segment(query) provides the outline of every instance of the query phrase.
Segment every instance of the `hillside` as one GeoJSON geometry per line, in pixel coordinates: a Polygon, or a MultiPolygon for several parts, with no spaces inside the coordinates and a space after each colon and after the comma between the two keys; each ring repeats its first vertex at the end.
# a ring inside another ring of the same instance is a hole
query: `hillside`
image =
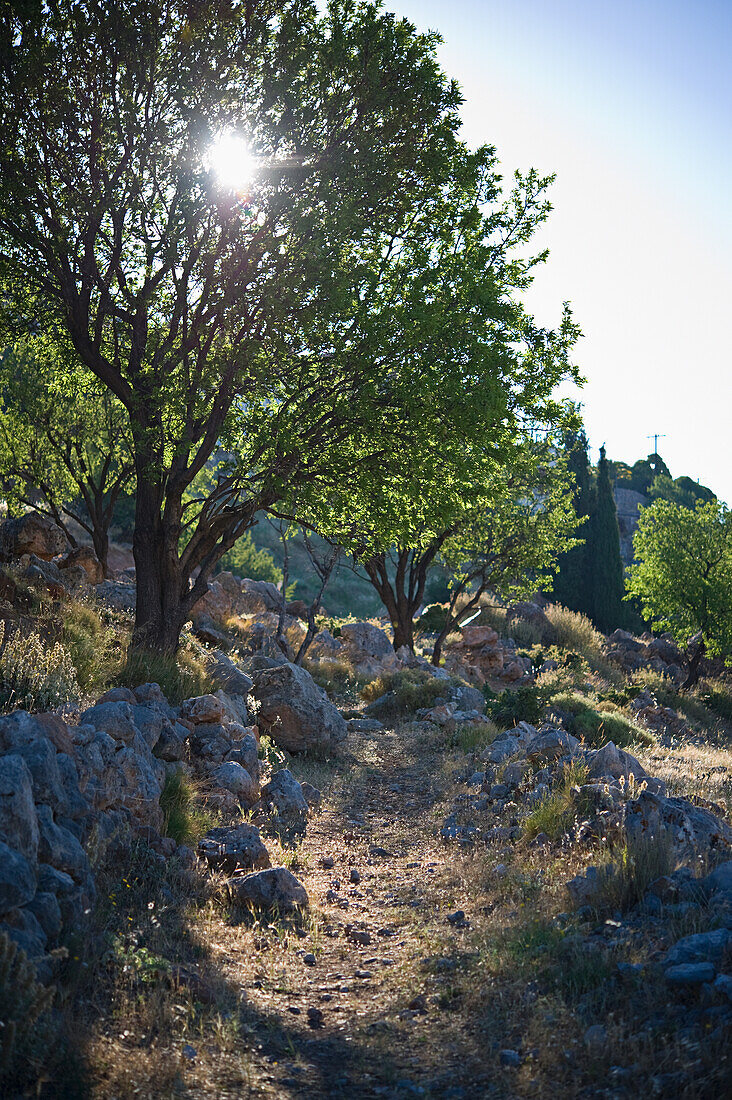
{"type": "MultiPolygon", "coordinates": [[[[228,653],[188,637],[178,666],[126,667],[119,657],[130,623],[124,593],[135,588],[129,573],[95,587],[38,557],[5,565],[2,616],[13,635],[0,660],[3,676],[27,695],[8,699],[0,727],[0,827],[3,836],[2,931],[32,957],[40,981],[56,986],[54,1008],[36,992],[33,1018],[14,1007],[17,1049],[6,1046],[6,1080],[20,1088],[38,1079],[41,1096],[502,1097],[721,1096],[726,1086],[732,1006],[732,785],[732,680],[721,664],[709,661],[695,690],[679,694],[684,657],[668,638],[599,635],[584,618],[553,606],[520,605],[512,616],[491,602],[448,645],[439,670],[418,654],[393,651],[382,623],[327,623],[302,670],[288,664],[274,643],[276,589],[222,575],[205,603],[228,653]],[[23,680],[21,635],[34,631],[36,662],[57,637],[65,646],[23,680]],[[70,654],[65,685],[57,669],[63,652],[70,654]]],[[[295,645],[303,624],[288,616],[287,637],[295,645]]]]}

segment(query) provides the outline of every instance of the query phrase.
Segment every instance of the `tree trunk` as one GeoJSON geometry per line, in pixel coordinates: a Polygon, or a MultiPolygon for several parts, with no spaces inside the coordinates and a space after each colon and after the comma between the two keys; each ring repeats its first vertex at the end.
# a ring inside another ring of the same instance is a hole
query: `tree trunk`
{"type": "Polygon", "coordinates": [[[106,527],[98,524],[95,517],[92,517],[92,540],[96,556],[102,568],[103,574],[105,579],[109,576],[108,563],[109,539],[106,527]]]}
{"type": "Polygon", "coordinates": [[[187,579],[184,587],[178,552],[179,525],[163,524],[157,489],[138,476],[133,552],[136,568],[136,612],[131,644],[132,650],[151,650],[171,656],[176,654],[181,630],[188,617],[190,609],[187,579]]]}
{"type": "Polygon", "coordinates": [[[702,635],[697,635],[690,643],[687,653],[687,676],[681,687],[681,691],[688,691],[697,683],[700,677],[700,671],[701,661],[706,651],[706,647],[702,635]]]}

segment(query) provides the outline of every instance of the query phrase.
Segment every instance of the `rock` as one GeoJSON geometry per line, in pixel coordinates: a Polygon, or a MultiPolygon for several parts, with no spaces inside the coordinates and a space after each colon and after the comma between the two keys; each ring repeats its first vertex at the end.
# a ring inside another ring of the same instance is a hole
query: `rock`
{"type": "Polygon", "coordinates": [[[266,804],[272,805],[276,810],[279,817],[285,822],[304,826],[307,819],[308,804],[305,798],[300,784],[288,769],[282,769],[274,774],[272,778],[262,789],[262,801],[266,804]]]}
{"type": "Polygon", "coordinates": [[[240,613],[255,614],[262,611],[280,611],[283,596],[274,584],[264,581],[254,581],[250,579],[242,579],[236,608],[240,613]]]}
{"type": "Polygon", "coordinates": [[[17,908],[4,915],[3,922],[0,928],[25,951],[29,958],[34,959],[44,954],[46,949],[47,939],[42,927],[33,913],[28,908],[17,908]]]}
{"type": "Polygon", "coordinates": [[[481,713],[485,714],[486,701],[482,692],[476,688],[464,684],[455,689],[453,697],[455,702],[460,710],[466,711],[475,710],[481,713]]]}
{"type": "Polygon", "coordinates": [[[181,716],[197,725],[201,724],[220,723],[224,715],[224,708],[221,702],[215,695],[208,694],[187,699],[181,704],[180,711],[181,716]]]}
{"type": "Polygon", "coordinates": [[[708,932],[695,934],[684,937],[671,947],[666,954],[663,964],[665,968],[681,965],[703,962],[718,965],[726,951],[732,946],[732,931],[723,928],[708,932]]]}
{"type": "Polygon", "coordinates": [[[215,646],[225,649],[229,648],[231,644],[230,638],[223,630],[218,628],[209,614],[202,613],[194,616],[192,622],[193,631],[198,639],[208,645],[215,646]]]}
{"type": "Polygon", "coordinates": [[[231,875],[240,868],[249,869],[264,869],[270,866],[269,854],[261,839],[259,829],[246,823],[235,826],[213,828],[199,841],[197,849],[198,855],[205,860],[210,867],[231,875]]]}
{"type": "Polygon", "coordinates": [[[613,742],[608,742],[599,749],[589,752],[586,757],[589,766],[588,779],[597,779],[608,778],[629,780],[631,776],[638,782],[648,779],[648,774],[637,759],[625,750],[616,747],[613,742]]]}
{"type": "Polygon", "coordinates": [[[260,762],[258,756],[258,748],[257,741],[253,733],[241,727],[232,725],[227,728],[229,733],[242,731],[242,736],[238,737],[233,743],[235,747],[229,752],[227,759],[236,761],[248,771],[255,783],[259,784],[260,774],[260,762]]]}
{"type": "Polygon", "coordinates": [[[587,1028],[584,1034],[583,1040],[586,1046],[592,1049],[598,1050],[603,1048],[607,1042],[608,1037],[606,1028],[600,1024],[596,1024],[587,1028]]]}
{"type": "Polygon", "coordinates": [[[49,561],[57,555],[63,552],[67,545],[66,537],[62,529],[51,519],[36,512],[30,512],[16,519],[7,520],[0,528],[0,560],[7,561],[17,559],[26,554],[33,554],[45,561],[49,561]]]}
{"type": "Polygon", "coordinates": [[[546,645],[554,643],[556,639],[556,630],[540,605],[527,601],[522,601],[509,608],[505,619],[509,625],[516,620],[527,622],[536,627],[540,634],[540,641],[546,645]]]}
{"type": "Polygon", "coordinates": [[[134,612],[136,601],[136,584],[119,580],[113,581],[108,580],[96,586],[96,592],[98,599],[112,609],[129,613],[134,612]]]}
{"type": "Polygon", "coordinates": [[[528,744],[526,754],[528,759],[534,764],[549,763],[567,755],[576,755],[581,749],[580,742],[570,734],[560,729],[550,729],[540,732],[528,744]]]}
{"type": "Polygon", "coordinates": [[[346,721],[348,732],[362,733],[381,732],[385,729],[384,723],[374,718],[355,718],[346,721]]]}
{"type": "Polygon", "coordinates": [[[508,735],[503,736],[499,735],[487,749],[482,753],[482,759],[495,764],[499,764],[517,753],[521,746],[519,740],[515,737],[508,735]]]}
{"type": "Polygon", "coordinates": [[[367,621],[346,624],[341,628],[340,639],[352,658],[357,661],[366,658],[382,658],[388,656],[394,656],[394,650],[388,635],[380,629],[367,621]]]}
{"type": "Polygon", "coordinates": [[[259,722],[267,727],[274,741],[292,753],[316,747],[332,747],[347,736],[347,727],[344,719],[304,668],[287,663],[282,665],[263,669],[255,673],[255,697],[260,703],[259,722]]]}
{"type": "Polygon", "coordinates": [[[115,687],[105,692],[97,701],[97,706],[110,702],[125,702],[134,706],[139,701],[136,695],[130,688],[124,687],[115,687]]]}
{"type": "Polygon", "coordinates": [[[667,798],[645,790],[635,799],[627,802],[624,808],[622,828],[628,843],[637,844],[647,843],[664,836],[670,845],[676,858],[681,862],[729,851],[732,846],[732,828],[724,821],[703,807],[694,804],[683,798],[667,798]]]}
{"type": "Polygon", "coordinates": [[[713,983],[714,990],[732,1003],[732,975],[724,974],[720,974],[713,983]]]}
{"type": "Polygon", "coordinates": [[[283,867],[275,867],[242,876],[236,876],[228,880],[227,885],[231,899],[235,904],[269,910],[275,909],[281,913],[287,913],[308,907],[309,901],[306,890],[290,871],[283,867]]]}
{"type": "Polygon", "coordinates": [[[322,792],[308,782],[302,782],[301,785],[302,794],[310,808],[318,808],[322,803],[322,792]]]}
{"type": "Polygon", "coordinates": [[[609,880],[616,874],[615,865],[609,864],[600,868],[593,866],[588,867],[584,875],[579,875],[567,882],[566,886],[575,908],[579,908],[585,905],[594,906],[601,902],[604,888],[609,880]]]}
{"type": "Polygon", "coordinates": [[[230,694],[244,696],[248,695],[253,687],[253,680],[230,658],[220,650],[215,650],[209,656],[206,663],[206,671],[216,687],[230,694]]]}
{"type": "Polygon", "coordinates": [[[38,816],[40,836],[38,854],[41,861],[71,876],[77,884],[85,884],[91,880],[91,870],[87,855],[76,837],[67,829],[55,823],[51,807],[43,805],[38,807],[38,816]]]}
{"type": "Polygon", "coordinates": [[[133,707],[127,702],[115,701],[111,702],[99,703],[90,709],[82,713],[80,717],[80,724],[87,724],[106,733],[115,740],[128,745],[132,743],[138,731],[133,718],[133,707]]]}
{"type": "Polygon", "coordinates": [[[715,977],[715,968],[713,964],[706,962],[680,964],[668,967],[665,971],[665,978],[670,985],[695,985],[713,981],[715,977]]]}
{"type": "Polygon", "coordinates": [[[700,884],[707,896],[712,896],[718,894],[722,894],[732,896],[732,860],[727,860],[712,871],[700,884]]]}
{"type": "Polygon", "coordinates": [[[87,579],[85,571],[80,568],[70,568],[62,572],[53,561],[47,561],[32,553],[28,558],[23,557],[22,562],[29,561],[23,575],[28,581],[35,586],[45,587],[54,598],[61,598],[74,590],[85,585],[87,579]]]}
{"type": "Polygon", "coordinates": [[[62,916],[58,900],[53,892],[38,891],[26,907],[36,917],[48,941],[55,941],[60,934],[62,929],[62,916]]]}
{"type": "Polygon", "coordinates": [[[71,876],[44,863],[40,863],[38,867],[38,891],[52,893],[56,898],[59,906],[63,927],[70,928],[78,928],[83,922],[86,908],[83,889],[75,883],[71,876]]]}
{"type": "Polygon", "coordinates": [[[34,866],[37,860],[39,837],[38,820],[33,798],[33,786],[30,772],[24,759],[15,753],[0,757],[0,835],[10,847],[20,853],[34,866]]]}
{"type": "Polygon", "coordinates": [[[351,868],[349,875],[349,883],[356,885],[360,884],[361,880],[361,875],[357,868],[351,868]]]}
{"type": "Polygon", "coordinates": [[[230,760],[219,765],[212,774],[212,779],[216,785],[230,791],[244,804],[249,807],[255,805],[259,800],[259,791],[258,786],[242,765],[234,761],[230,760]]]}
{"type": "Polygon", "coordinates": [[[34,866],[19,852],[0,841],[0,914],[24,905],[32,899],[36,891],[36,874],[34,866]]]}
{"type": "Polygon", "coordinates": [[[499,1052],[499,1060],[501,1065],[510,1068],[518,1068],[522,1063],[522,1059],[520,1053],[511,1049],[504,1049],[499,1052]]]}
{"type": "Polygon", "coordinates": [[[310,658],[329,659],[338,658],[342,653],[344,646],[339,640],[333,637],[329,631],[325,629],[316,634],[311,644],[308,654],[310,658]]]}
{"type": "Polygon", "coordinates": [[[163,721],[160,736],[155,746],[154,752],[157,758],[166,762],[173,763],[185,760],[187,755],[189,730],[177,722],[163,721]]]}
{"type": "Polygon", "coordinates": [[[59,569],[63,570],[80,567],[85,571],[89,584],[96,585],[102,583],[104,579],[104,574],[102,566],[96,556],[92,547],[88,546],[80,546],[68,551],[58,562],[59,569]]]}

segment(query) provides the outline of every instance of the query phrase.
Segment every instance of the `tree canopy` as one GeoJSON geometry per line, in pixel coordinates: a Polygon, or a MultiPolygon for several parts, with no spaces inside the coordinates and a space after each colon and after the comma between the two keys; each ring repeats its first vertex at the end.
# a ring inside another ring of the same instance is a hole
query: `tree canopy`
{"type": "MultiPolygon", "coordinates": [[[[0,121],[5,141],[0,187],[0,233],[4,276],[17,301],[33,294],[41,329],[62,328],[83,367],[123,405],[130,424],[137,489],[134,547],[137,575],[135,643],[172,651],[191,608],[205,590],[211,571],[264,507],[291,513],[294,499],[326,528],[335,524],[344,487],[403,526],[418,522],[422,485],[438,483],[446,449],[492,425],[508,426],[546,406],[553,386],[570,371],[567,356],[577,331],[566,311],[556,332],[539,329],[514,297],[528,282],[536,257],[522,257],[520,248],[547,213],[546,180],[530,172],[503,201],[493,149],[470,152],[457,140],[459,91],[442,73],[435,58],[436,39],[370,4],[334,0],[323,15],[314,0],[158,3],[153,0],[60,0],[31,21],[6,15],[0,91],[0,121]],[[229,134],[248,144],[252,174],[237,187],[221,183],[211,160],[212,144],[229,134]],[[222,445],[228,454],[203,501],[190,488],[222,445]]],[[[471,449],[451,460],[443,491],[448,501],[466,490],[471,449]]],[[[377,534],[394,539],[385,519],[377,534]]]]}
{"type": "MultiPolygon", "coordinates": [[[[641,512],[637,531],[634,537],[635,562],[628,572],[628,593],[641,601],[644,616],[650,620],[654,628],[669,631],[680,645],[685,646],[693,635],[701,635],[701,645],[694,650],[700,655],[704,652],[729,657],[732,652],[732,515],[725,505],[717,501],[698,502],[693,510],[669,501],[657,501],[641,512]]],[[[686,687],[693,683],[698,666],[691,668],[686,687]]]]}

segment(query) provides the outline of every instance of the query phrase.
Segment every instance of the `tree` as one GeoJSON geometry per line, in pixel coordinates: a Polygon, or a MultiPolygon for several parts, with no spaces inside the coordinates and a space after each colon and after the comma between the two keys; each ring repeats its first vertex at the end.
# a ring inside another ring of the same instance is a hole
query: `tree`
{"type": "Polygon", "coordinates": [[[453,514],[450,526],[424,533],[416,546],[398,545],[389,552],[364,557],[360,562],[385,606],[394,628],[394,646],[414,649],[414,617],[422,602],[430,571],[439,565],[448,575],[449,595],[446,620],[433,648],[433,663],[439,664],[444,640],[472,611],[487,590],[506,597],[526,596],[547,581],[559,554],[571,544],[576,521],[568,491],[569,483],[566,469],[546,440],[541,443],[525,438],[518,445],[515,440],[512,454],[493,466],[453,514]]]}
{"type": "Polygon", "coordinates": [[[715,494],[711,490],[688,477],[684,476],[673,479],[669,475],[659,474],[654,479],[651,485],[649,494],[652,500],[665,500],[688,508],[693,509],[698,501],[708,502],[716,500],[715,494]]]}
{"type": "Polygon", "coordinates": [[[604,445],[600,450],[600,457],[597,470],[597,483],[595,507],[589,522],[587,551],[588,551],[591,617],[601,631],[611,631],[625,623],[626,614],[623,602],[625,588],[616,508],[608,470],[604,445]]]}
{"type": "Polygon", "coordinates": [[[592,482],[588,458],[588,443],[584,427],[568,429],[564,434],[563,448],[567,457],[567,468],[573,483],[573,505],[578,524],[576,544],[559,557],[556,574],[553,581],[552,590],[555,601],[574,611],[590,615],[590,571],[587,546],[588,518],[595,509],[595,492],[592,482]]]}
{"type": "Polygon", "coordinates": [[[242,578],[266,581],[279,585],[283,579],[283,572],[277,565],[271,553],[266,548],[258,549],[254,543],[251,531],[247,531],[219,561],[218,570],[227,570],[242,578]]]}
{"type": "Polygon", "coordinates": [[[49,337],[27,337],[18,340],[0,356],[0,484],[10,509],[29,505],[51,516],[64,530],[71,547],[78,545],[70,520],[88,533],[106,577],[110,526],[119,493],[130,485],[134,472],[127,421],[122,405],[75,361],[75,354],[49,337]]]}
{"type": "Polygon", "coordinates": [[[643,460],[639,460],[633,464],[629,487],[637,492],[647,495],[656,477],[670,477],[670,471],[658,453],[652,453],[643,460]]]}
{"type": "Polygon", "coordinates": [[[699,636],[688,653],[688,674],[683,687],[688,690],[698,680],[701,660],[705,652],[729,658],[732,653],[732,515],[725,505],[717,501],[699,501],[693,510],[671,502],[659,500],[642,510],[634,539],[635,562],[629,570],[628,593],[641,601],[644,615],[655,629],[669,631],[681,646],[686,646],[692,636],[699,636]]]}
{"type": "Polygon", "coordinates": [[[0,235],[5,273],[19,301],[30,292],[45,304],[41,324],[62,324],[84,367],[124,406],[130,422],[137,486],[134,544],[138,583],[134,644],[171,652],[216,563],[249,527],[256,512],[283,500],[293,484],[326,501],[329,487],[352,476],[364,489],[381,479],[386,455],[405,484],[414,485],[410,439],[440,432],[456,392],[440,383],[446,360],[421,373],[408,353],[419,325],[401,329],[402,315],[387,328],[389,279],[416,220],[445,199],[444,186],[461,173],[470,187],[491,159],[486,152],[472,161],[456,140],[459,94],[435,62],[436,39],[366,4],[333,1],[323,17],[312,0],[156,4],[155,0],[59,0],[30,22],[4,12],[0,112],[4,145],[0,192],[0,235]],[[255,158],[256,176],[237,193],[218,184],[206,153],[216,138],[245,134],[255,158]],[[235,455],[201,506],[188,507],[188,488],[222,442],[235,455]]]}

